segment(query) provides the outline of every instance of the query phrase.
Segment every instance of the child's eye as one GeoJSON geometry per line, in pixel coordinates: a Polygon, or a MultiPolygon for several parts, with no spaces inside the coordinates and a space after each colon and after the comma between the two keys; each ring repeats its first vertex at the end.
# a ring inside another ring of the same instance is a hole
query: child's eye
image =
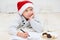
{"type": "Polygon", "coordinates": [[[28,10],[24,10],[27,12],[28,12],[28,10]]]}
{"type": "Polygon", "coordinates": [[[30,11],[33,11],[33,9],[30,9],[30,11]]]}

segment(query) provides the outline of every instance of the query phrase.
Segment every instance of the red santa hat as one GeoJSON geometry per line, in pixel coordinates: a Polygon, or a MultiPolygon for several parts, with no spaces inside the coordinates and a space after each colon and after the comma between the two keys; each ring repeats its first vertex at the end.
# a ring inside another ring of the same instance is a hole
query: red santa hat
{"type": "Polygon", "coordinates": [[[30,1],[19,1],[17,4],[17,8],[20,15],[22,15],[22,14],[28,7],[32,7],[33,9],[33,3],[30,1]]]}

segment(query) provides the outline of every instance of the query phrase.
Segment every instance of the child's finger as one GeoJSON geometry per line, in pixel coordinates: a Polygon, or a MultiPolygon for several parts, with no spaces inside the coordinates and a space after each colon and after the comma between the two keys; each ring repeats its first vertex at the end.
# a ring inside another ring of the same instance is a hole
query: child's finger
{"type": "Polygon", "coordinates": [[[23,33],[26,35],[28,35],[28,33],[23,33]]]}

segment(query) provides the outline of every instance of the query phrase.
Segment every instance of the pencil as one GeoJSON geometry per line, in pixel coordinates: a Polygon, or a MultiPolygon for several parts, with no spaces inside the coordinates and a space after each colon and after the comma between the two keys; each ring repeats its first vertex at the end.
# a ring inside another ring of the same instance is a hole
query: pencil
{"type": "MultiPolygon", "coordinates": [[[[20,29],[24,34],[25,32],[25,31],[21,29],[20,29]]],[[[31,36],[29,35],[28,35],[29,37],[31,36]]]]}

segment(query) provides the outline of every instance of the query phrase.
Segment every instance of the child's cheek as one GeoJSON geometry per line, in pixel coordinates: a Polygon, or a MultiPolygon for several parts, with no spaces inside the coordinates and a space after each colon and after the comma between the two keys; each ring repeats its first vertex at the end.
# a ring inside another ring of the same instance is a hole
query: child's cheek
{"type": "Polygon", "coordinates": [[[26,14],[27,17],[29,17],[29,14],[26,14]]]}
{"type": "Polygon", "coordinates": [[[29,15],[27,14],[24,16],[27,18],[29,18],[29,15]]]}

